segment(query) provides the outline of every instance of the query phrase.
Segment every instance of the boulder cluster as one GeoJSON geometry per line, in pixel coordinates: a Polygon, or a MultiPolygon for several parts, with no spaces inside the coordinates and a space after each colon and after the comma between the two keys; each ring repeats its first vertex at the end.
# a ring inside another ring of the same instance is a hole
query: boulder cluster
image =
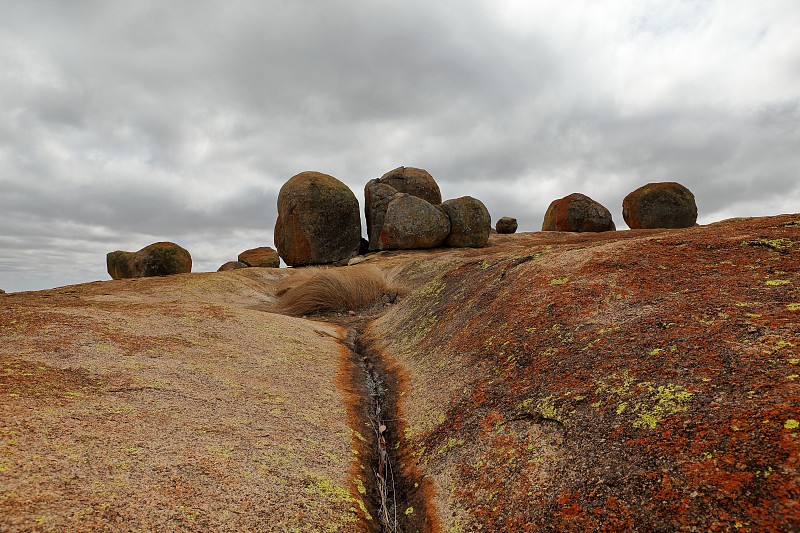
{"type": "Polygon", "coordinates": [[[400,167],[366,183],[365,189],[365,215],[368,239],[364,247],[361,237],[361,222],[358,201],[350,189],[334,177],[317,172],[303,172],[293,177],[281,188],[278,198],[278,217],[274,232],[277,251],[289,266],[337,263],[345,261],[364,251],[431,248],[443,245],[458,247],[484,247],[488,242],[491,220],[488,210],[480,200],[467,196],[442,202],[441,192],[434,178],[424,169],[400,167]]]}
{"type": "Polygon", "coordinates": [[[279,268],[280,264],[280,257],[276,250],[270,247],[260,247],[247,250],[239,254],[236,261],[229,261],[220,266],[217,271],[225,271],[251,267],[274,268],[279,268]]]}
{"type": "MultiPolygon", "coordinates": [[[[371,251],[432,248],[441,246],[460,247],[485,247],[492,229],[490,213],[479,199],[468,196],[443,201],[438,184],[427,170],[400,166],[378,178],[370,180],[364,188],[364,212],[368,239],[362,239],[359,202],[348,186],[330,175],[311,171],[300,173],[289,179],[280,189],[277,202],[278,212],[274,235],[277,251],[269,247],[258,247],[241,252],[236,261],[225,262],[217,271],[254,267],[279,268],[281,258],[290,266],[353,263],[355,257],[371,251]]],[[[644,184],[623,199],[623,217],[630,229],[679,228],[696,225],[697,211],[694,196],[686,187],[674,182],[644,184]]],[[[188,251],[173,242],[156,242],[136,252],[116,251],[107,254],[107,271],[113,279],[171,275],[191,272],[192,260],[188,251]]],[[[541,231],[602,232],[616,230],[610,211],[586,195],[574,193],[551,202],[544,217],[541,231]]],[[[515,233],[519,225],[514,217],[502,217],[496,222],[495,231],[499,234],[515,233]]]]}
{"type": "MultiPolygon", "coordinates": [[[[673,182],[648,183],[629,194],[623,199],[623,217],[627,225],[632,229],[678,228],[689,227],[696,224],[697,210],[694,195],[683,185],[673,182]]],[[[615,225],[608,209],[589,197],[579,193],[573,193],[563,198],[554,200],[547,209],[542,226],[542,231],[594,232],[615,231],[615,225]]]]}

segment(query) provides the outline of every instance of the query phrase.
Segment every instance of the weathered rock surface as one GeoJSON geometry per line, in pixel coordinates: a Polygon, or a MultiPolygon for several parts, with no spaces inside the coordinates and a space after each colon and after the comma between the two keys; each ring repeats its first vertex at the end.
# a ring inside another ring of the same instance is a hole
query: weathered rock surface
{"type": "Polygon", "coordinates": [[[398,167],[379,178],[370,180],[365,187],[365,217],[367,225],[367,234],[370,245],[370,250],[376,250],[380,248],[379,241],[382,226],[388,204],[392,199],[394,194],[398,192],[406,193],[423,199],[434,205],[439,205],[442,201],[440,189],[434,179],[426,170],[409,167],[398,167]]]}
{"type": "Polygon", "coordinates": [[[421,198],[405,193],[397,193],[389,204],[379,238],[380,250],[431,248],[439,246],[444,242],[450,232],[450,220],[441,208],[432,204],[421,198]]]}
{"type": "Polygon", "coordinates": [[[697,208],[694,195],[684,186],[675,182],[658,182],[645,185],[628,194],[623,201],[623,217],[627,225],[632,229],[677,228],[690,227],[696,225],[697,215],[697,208]]]}
{"type": "Polygon", "coordinates": [[[8,294],[1,298],[0,319],[0,532],[75,531],[370,531],[362,496],[355,490],[374,477],[354,431],[369,432],[350,424],[354,387],[345,379],[356,365],[346,354],[343,329],[335,325],[292,318],[255,309],[274,298],[275,284],[289,269],[245,268],[235,279],[213,273],[195,273],[188,277],[142,278],[135,283],[100,282],[44,291],[8,294]]]}
{"type": "Polygon", "coordinates": [[[248,268],[251,266],[240,261],[229,261],[220,266],[217,271],[219,272],[232,270],[244,268],[248,268]]]}
{"type": "Polygon", "coordinates": [[[156,242],[134,253],[122,251],[110,252],[107,256],[107,270],[112,279],[135,278],[141,277],[164,276],[191,272],[192,264],[191,256],[187,250],[172,242],[156,242]]]}
{"type": "Polygon", "coordinates": [[[518,228],[518,223],[516,218],[506,216],[499,219],[496,224],[496,232],[499,234],[512,234],[516,232],[518,228]]]}
{"type": "Polygon", "coordinates": [[[278,216],[275,227],[274,237],[277,250],[288,266],[296,266],[316,264],[326,264],[349,259],[357,254],[361,237],[361,222],[358,201],[350,189],[336,178],[319,172],[303,172],[291,178],[281,187],[278,198],[278,216]]]}
{"type": "Polygon", "coordinates": [[[555,200],[549,206],[544,217],[542,231],[593,232],[614,231],[615,227],[611,214],[607,208],[585,195],[578,193],[573,193],[563,198],[555,200]]]}
{"type": "Polygon", "coordinates": [[[244,263],[246,266],[253,267],[280,268],[280,257],[277,251],[269,247],[257,247],[259,248],[250,249],[243,252],[238,255],[238,262],[244,263]]]}
{"type": "Polygon", "coordinates": [[[450,220],[450,231],[444,242],[445,245],[453,247],[472,247],[479,248],[487,245],[491,227],[491,217],[485,205],[479,200],[470,196],[466,196],[455,199],[451,199],[441,203],[441,208],[447,215],[450,220]]]}

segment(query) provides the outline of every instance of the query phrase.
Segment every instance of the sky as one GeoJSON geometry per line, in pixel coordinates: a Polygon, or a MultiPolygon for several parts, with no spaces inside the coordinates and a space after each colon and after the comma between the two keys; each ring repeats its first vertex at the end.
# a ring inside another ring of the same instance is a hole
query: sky
{"type": "Polygon", "coordinates": [[[538,231],[550,201],[581,191],[609,208],[619,229],[627,229],[620,213],[623,196],[650,181],[678,181],[695,193],[701,224],[734,217],[800,212],[800,6],[797,0],[556,0],[231,0],[226,2],[205,0],[3,0],[0,21],[0,287],[11,293],[107,279],[105,254],[116,249],[134,251],[159,240],[173,241],[191,251],[195,271],[213,271],[249,247],[272,246],[278,188],[292,176],[307,169],[327,173],[349,185],[362,205],[365,182],[401,165],[427,169],[439,183],[444,199],[469,195],[483,200],[495,221],[502,216],[517,217],[521,231],[538,231]]]}

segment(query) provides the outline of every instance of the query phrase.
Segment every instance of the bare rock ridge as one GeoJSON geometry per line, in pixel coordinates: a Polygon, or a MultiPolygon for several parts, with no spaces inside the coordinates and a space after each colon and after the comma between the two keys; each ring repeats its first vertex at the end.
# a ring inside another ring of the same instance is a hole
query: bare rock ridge
{"type": "Polygon", "coordinates": [[[245,268],[227,272],[90,283],[45,291],[5,294],[0,307],[0,530],[285,530],[380,531],[377,460],[388,447],[399,491],[391,499],[406,531],[800,531],[800,314],[800,214],[753,219],[736,219],[705,226],[613,232],[541,232],[490,236],[486,247],[399,251],[374,255],[353,267],[293,269],[245,268]],[[371,417],[365,357],[387,386],[386,415],[379,424],[371,417]],[[291,313],[280,308],[282,297],[303,304],[291,313]]]}

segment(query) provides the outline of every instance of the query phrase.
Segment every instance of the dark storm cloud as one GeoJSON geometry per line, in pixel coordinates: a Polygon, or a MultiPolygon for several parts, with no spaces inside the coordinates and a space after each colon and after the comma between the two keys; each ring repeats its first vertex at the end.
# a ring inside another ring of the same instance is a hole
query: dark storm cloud
{"type": "Polygon", "coordinates": [[[679,180],[695,192],[704,222],[726,217],[799,211],[796,146],[800,145],[800,39],[795,35],[800,16],[792,0],[760,3],[627,0],[601,5],[594,2],[456,1],[435,2],[307,1],[169,2],[35,1],[7,5],[0,23],[0,285],[8,291],[104,278],[104,252],[119,248],[134,250],[157,240],[175,240],[191,250],[198,270],[213,269],[248,246],[271,245],[277,190],[286,179],[303,170],[321,170],[344,180],[360,198],[366,181],[402,164],[427,168],[439,180],[446,198],[469,194],[484,199],[494,218],[515,215],[524,230],[537,230],[550,200],[580,190],[608,206],[621,228],[621,197],[647,181],[679,180]]]}

